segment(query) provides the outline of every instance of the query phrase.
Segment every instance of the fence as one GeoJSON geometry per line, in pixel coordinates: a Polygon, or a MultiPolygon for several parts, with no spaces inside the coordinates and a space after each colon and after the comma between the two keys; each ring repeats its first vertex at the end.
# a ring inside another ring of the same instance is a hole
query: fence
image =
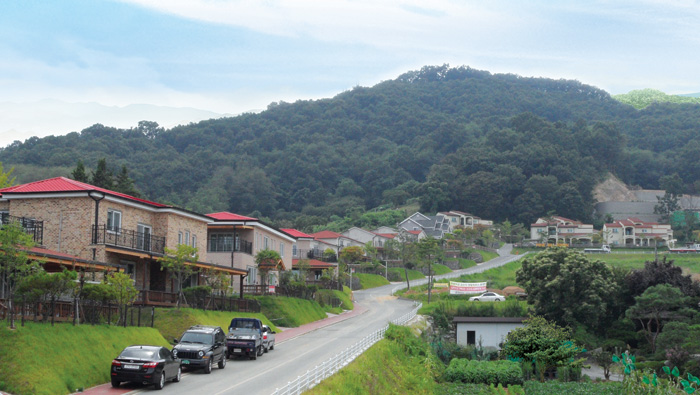
{"type": "MultiPolygon", "coordinates": [[[[357,343],[331,358],[313,368],[281,388],[276,389],[273,395],[296,395],[318,384],[323,380],[347,365],[378,341],[382,339],[388,327],[388,325],[383,328],[374,332],[367,336],[357,343]]],[[[397,319],[392,321],[393,324],[399,325],[403,325],[415,317],[416,313],[423,305],[419,304],[412,311],[397,319]]]]}
{"type": "MultiPolygon", "coordinates": [[[[22,325],[27,321],[47,323],[64,322],[87,324],[102,324],[124,326],[148,326],[153,327],[155,315],[155,307],[131,306],[124,306],[120,309],[116,304],[91,301],[79,301],[77,307],[75,301],[58,300],[35,302],[25,302],[21,298],[13,301],[14,319],[22,325]],[[76,310],[78,310],[78,316],[76,317],[76,310]]],[[[0,321],[9,318],[10,313],[7,301],[0,299],[0,321]]]]}

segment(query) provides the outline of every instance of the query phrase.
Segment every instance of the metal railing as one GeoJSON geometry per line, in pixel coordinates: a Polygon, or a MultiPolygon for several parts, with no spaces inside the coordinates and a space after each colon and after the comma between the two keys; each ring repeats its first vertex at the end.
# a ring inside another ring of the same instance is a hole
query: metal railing
{"type": "Polygon", "coordinates": [[[34,241],[38,245],[43,245],[43,221],[36,220],[31,218],[11,216],[6,212],[2,212],[0,215],[0,224],[4,225],[9,223],[14,222],[18,223],[24,230],[27,234],[31,235],[34,241]]]}
{"type": "Polygon", "coordinates": [[[121,247],[153,253],[164,254],[166,238],[161,236],[156,236],[151,234],[120,228],[110,228],[106,225],[93,225],[92,229],[93,241],[94,244],[101,244],[121,247]]]}
{"type": "Polygon", "coordinates": [[[207,244],[207,252],[231,252],[233,248],[234,252],[241,252],[246,253],[252,255],[253,248],[252,247],[252,242],[239,239],[236,243],[234,250],[233,239],[231,238],[215,238],[209,237],[207,244]]]}
{"type": "MultiPolygon", "coordinates": [[[[389,326],[387,326],[374,332],[364,338],[357,343],[331,358],[309,370],[292,381],[282,388],[277,388],[272,395],[296,395],[315,386],[347,365],[378,341],[382,339],[389,326]]],[[[420,302],[412,311],[395,320],[391,321],[394,325],[403,325],[415,317],[418,310],[423,306],[420,302]]]]}

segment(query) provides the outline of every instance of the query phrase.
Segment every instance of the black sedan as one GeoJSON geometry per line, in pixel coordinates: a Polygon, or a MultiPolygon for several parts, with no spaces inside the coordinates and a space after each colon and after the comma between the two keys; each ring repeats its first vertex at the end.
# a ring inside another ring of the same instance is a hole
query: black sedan
{"type": "Polygon", "coordinates": [[[123,382],[137,382],[145,384],[155,384],[155,389],[159,390],[163,388],[166,380],[172,380],[175,382],[179,382],[181,378],[181,361],[173,357],[170,351],[166,348],[158,346],[140,345],[133,345],[124,349],[117,358],[112,361],[111,370],[111,383],[113,387],[117,387],[123,382]]]}

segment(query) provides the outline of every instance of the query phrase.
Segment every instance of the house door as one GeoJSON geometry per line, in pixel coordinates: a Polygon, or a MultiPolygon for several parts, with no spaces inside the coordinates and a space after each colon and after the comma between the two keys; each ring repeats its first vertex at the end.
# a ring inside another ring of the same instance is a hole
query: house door
{"type": "Polygon", "coordinates": [[[160,291],[164,292],[166,288],[166,272],[161,270],[161,267],[159,263],[153,261],[149,263],[150,269],[150,285],[149,289],[155,291],[160,291]]]}
{"type": "Polygon", "coordinates": [[[151,233],[152,229],[149,225],[138,224],[137,229],[137,248],[141,250],[150,251],[151,249],[151,233]]]}

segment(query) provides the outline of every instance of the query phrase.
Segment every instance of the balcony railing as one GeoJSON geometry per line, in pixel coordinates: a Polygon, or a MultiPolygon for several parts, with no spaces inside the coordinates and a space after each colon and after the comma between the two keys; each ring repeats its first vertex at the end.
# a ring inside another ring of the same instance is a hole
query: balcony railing
{"type": "Polygon", "coordinates": [[[319,249],[310,249],[308,250],[298,249],[293,251],[293,259],[313,259],[322,261],[327,262],[336,262],[335,255],[327,259],[323,257],[323,251],[319,249]]]}
{"type": "Polygon", "coordinates": [[[150,253],[164,254],[166,238],[161,236],[156,236],[151,234],[120,228],[109,228],[105,225],[93,225],[92,230],[93,244],[101,244],[127,248],[134,250],[142,251],[150,253]]]}
{"type": "Polygon", "coordinates": [[[43,245],[43,221],[40,221],[29,218],[12,216],[5,212],[1,212],[0,215],[0,221],[2,225],[8,224],[12,222],[18,223],[24,230],[28,234],[33,238],[34,242],[38,245],[43,245]]]}
{"type": "MultiPolygon", "coordinates": [[[[233,240],[231,239],[218,238],[214,239],[209,237],[207,244],[208,252],[232,252],[233,248],[233,240]]],[[[247,241],[239,239],[236,244],[235,248],[235,252],[241,252],[252,255],[253,248],[252,242],[247,241]]]]}

